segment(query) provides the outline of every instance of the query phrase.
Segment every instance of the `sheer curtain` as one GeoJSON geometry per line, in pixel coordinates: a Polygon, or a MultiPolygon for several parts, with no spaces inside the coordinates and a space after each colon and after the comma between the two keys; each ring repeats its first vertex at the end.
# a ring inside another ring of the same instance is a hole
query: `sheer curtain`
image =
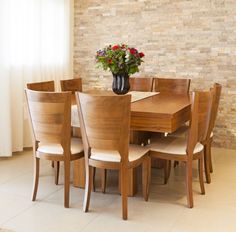
{"type": "Polygon", "coordinates": [[[13,151],[20,151],[26,146],[31,146],[31,137],[29,128],[28,115],[25,101],[24,90],[27,82],[32,82],[48,80],[55,80],[57,84],[60,79],[71,78],[72,74],[73,18],[73,0],[1,0],[0,3],[0,101],[1,105],[0,122],[0,156],[11,156],[13,151]]]}

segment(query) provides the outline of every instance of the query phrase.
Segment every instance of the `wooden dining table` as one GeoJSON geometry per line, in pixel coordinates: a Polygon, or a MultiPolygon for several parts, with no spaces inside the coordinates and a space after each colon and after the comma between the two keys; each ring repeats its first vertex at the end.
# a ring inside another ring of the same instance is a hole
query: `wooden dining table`
{"type": "MultiPolygon", "coordinates": [[[[142,98],[144,99],[137,100],[131,103],[131,120],[130,129],[134,131],[156,132],[167,133],[171,133],[175,131],[182,125],[190,119],[191,107],[191,101],[189,95],[184,95],[162,94],[160,93],[153,96],[142,98]]],[[[74,162],[74,174],[73,185],[76,187],[84,187],[85,181],[84,165],[83,160],[79,160],[74,162]]],[[[132,196],[136,193],[136,171],[130,171],[129,195],[132,196]]]]}

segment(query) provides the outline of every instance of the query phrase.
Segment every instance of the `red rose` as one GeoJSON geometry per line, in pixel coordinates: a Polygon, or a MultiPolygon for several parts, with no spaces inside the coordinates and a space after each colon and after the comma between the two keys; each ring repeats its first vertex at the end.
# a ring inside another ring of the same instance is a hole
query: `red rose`
{"type": "Polygon", "coordinates": [[[113,51],[117,50],[121,47],[118,45],[114,45],[112,48],[113,51]]]}
{"type": "Polygon", "coordinates": [[[130,54],[134,55],[137,54],[137,50],[134,48],[129,48],[130,54]]]}
{"type": "Polygon", "coordinates": [[[139,54],[140,58],[144,57],[145,56],[143,52],[140,52],[139,54]]]}

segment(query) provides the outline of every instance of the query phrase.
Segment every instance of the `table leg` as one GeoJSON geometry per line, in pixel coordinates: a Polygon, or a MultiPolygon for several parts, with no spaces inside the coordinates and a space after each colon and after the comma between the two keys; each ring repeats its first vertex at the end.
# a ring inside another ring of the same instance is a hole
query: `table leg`
{"type": "Polygon", "coordinates": [[[82,159],[76,160],[74,161],[73,178],[73,186],[75,187],[84,188],[85,186],[85,163],[84,158],[80,158],[82,159]]]}
{"type": "MultiPolygon", "coordinates": [[[[128,174],[128,181],[129,179],[128,186],[128,196],[133,197],[137,192],[137,168],[133,168],[135,169],[129,169],[128,174]]],[[[120,179],[121,181],[120,173],[119,171],[119,191],[121,194],[121,184],[120,179]]]]}
{"type": "Polygon", "coordinates": [[[128,173],[129,183],[128,192],[128,196],[134,196],[137,192],[137,168],[133,168],[135,169],[130,169],[128,173]]]}

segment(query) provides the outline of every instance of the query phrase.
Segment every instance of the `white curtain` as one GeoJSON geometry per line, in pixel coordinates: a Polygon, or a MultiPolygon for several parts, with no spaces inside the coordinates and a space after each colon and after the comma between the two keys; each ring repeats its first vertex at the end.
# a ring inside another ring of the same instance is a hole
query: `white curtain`
{"type": "Polygon", "coordinates": [[[72,78],[72,48],[73,44],[72,40],[73,36],[73,0],[0,0],[0,101],[1,105],[0,122],[0,156],[11,156],[13,151],[20,151],[26,146],[31,146],[31,137],[29,128],[28,115],[25,102],[24,89],[27,82],[32,82],[48,80],[55,80],[58,85],[60,79],[72,78]]]}

